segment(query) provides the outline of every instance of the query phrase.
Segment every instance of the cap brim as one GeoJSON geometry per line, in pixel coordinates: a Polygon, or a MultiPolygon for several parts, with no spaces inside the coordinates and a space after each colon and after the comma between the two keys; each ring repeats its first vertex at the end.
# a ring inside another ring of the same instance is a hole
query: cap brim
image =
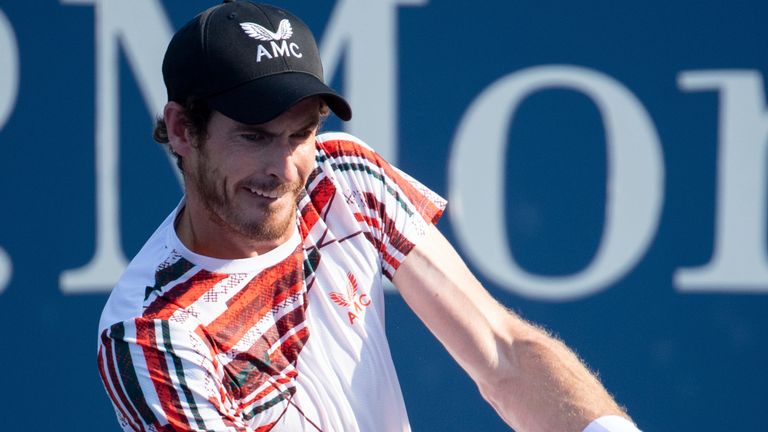
{"type": "Polygon", "coordinates": [[[305,98],[312,96],[320,96],[339,119],[347,121],[351,119],[351,109],[347,101],[313,75],[297,72],[286,72],[256,79],[217,95],[208,99],[210,106],[230,118],[244,124],[262,124],[270,121],[277,117],[305,98]]]}

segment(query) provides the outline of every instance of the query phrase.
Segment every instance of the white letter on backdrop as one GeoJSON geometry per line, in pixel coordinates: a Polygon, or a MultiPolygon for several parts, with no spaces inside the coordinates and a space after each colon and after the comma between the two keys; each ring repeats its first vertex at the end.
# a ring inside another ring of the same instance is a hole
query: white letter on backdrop
{"type": "MultiPolygon", "coordinates": [[[[11,24],[4,13],[0,9],[0,71],[3,71],[0,75],[0,131],[4,127],[10,115],[13,111],[18,93],[19,77],[19,64],[18,47],[14,32],[11,24]]],[[[10,280],[12,273],[12,263],[10,258],[4,249],[0,248],[0,294],[5,290],[10,280]]]]}
{"type": "Polygon", "coordinates": [[[710,262],[703,266],[694,268],[681,268],[675,273],[674,283],[681,292],[768,292],[768,259],[766,252],[766,162],[768,143],[768,110],[766,110],[763,80],[760,72],[748,70],[683,71],[679,76],[679,87],[689,91],[704,91],[719,90],[720,96],[715,235],[713,253],[710,262]]]}
{"type": "Polygon", "coordinates": [[[650,117],[638,99],[618,81],[596,71],[579,67],[554,65],[530,68],[504,77],[480,94],[467,111],[457,131],[450,160],[449,197],[454,207],[454,229],[467,257],[488,279],[508,290],[530,298],[548,300],[567,300],[586,296],[604,289],[629,272],[645,253],[657,230],[663,198],[664,170],[660,141],[650,117]],[[528,95],[546,88],[565,88],[581,92],[594,101],[600,112],[605,126],[608,159],[607,196],[603,236],[595,257],[588,267],[574,275],[550,277],[531,274],[519,267],[510,253],[504,221],[504,156],[509,129],[516,108],[528,95]]]}
{"type": "MultiPolygon", "coordinates": [[[[167,43],[172,35],[172,28],[158,0],[134,0],[129,2],[106,0],[62,0],[63,4],[84,5],[94,5],[96,25],[96,109],[96,244],[94,256],[84,267],[63,272],[60,278],[61,290],[67,293],[79,293],[109,291],[118,279],[127,263],[122,247],[120,236],[119,175],[119,69],[118,46],[122,47],[139,85],[148,110],[154,116],[162,111],[166,96],[161,75],[161,65],[167,43]]],[[[175,163],[169,158],[171,165],[175,167],[175,163]]]]}

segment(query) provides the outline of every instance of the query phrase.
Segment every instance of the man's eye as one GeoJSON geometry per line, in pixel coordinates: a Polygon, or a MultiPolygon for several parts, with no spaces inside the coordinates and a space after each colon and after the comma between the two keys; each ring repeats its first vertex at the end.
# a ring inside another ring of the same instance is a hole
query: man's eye
{"type": "Polygon", "coordinates": [[[241,134],[242,138],[248,141],[255,142],[259,142],[264,140],[265,138],[263,134],[252,134],[248,133],[250,134],[241,134]]]}
{"type": "Polygon", "coordinates": [[[312,134],[314,131],[314,129],[309,129],[307,130],[295,133],[294,136],[295,138],[304,139],[309,138],[312,134]]]}

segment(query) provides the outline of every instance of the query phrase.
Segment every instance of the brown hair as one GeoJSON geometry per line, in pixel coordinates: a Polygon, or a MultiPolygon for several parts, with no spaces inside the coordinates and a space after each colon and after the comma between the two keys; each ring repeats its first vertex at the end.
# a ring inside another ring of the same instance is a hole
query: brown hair
{"type": "MultiPolygon", "coordinates": [[[[189,131],[193,138],[197,138],[198,142],[202,144],[207,136],[207,132],[208,124],[212,114],[212,110],[204,99],[192,99],[187,102],[184,107],[183,115],[185,119],[185,125],[189,131]]],[[[158,116],[155,125],[153,133],[153,139],[160,144],[168,144],[169,142],[167,126],[165,120],[162,116],[158,116]]],[[[169,151],[173,154],[176,159],[178,168],[183,172],[182,162],[182,158],[177,154],[168,146],[169,151]]]]}

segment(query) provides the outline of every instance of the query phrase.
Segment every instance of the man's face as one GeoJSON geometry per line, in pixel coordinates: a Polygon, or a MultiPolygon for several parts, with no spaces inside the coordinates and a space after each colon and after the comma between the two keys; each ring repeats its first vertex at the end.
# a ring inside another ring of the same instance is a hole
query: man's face
{"type": "Polygon", "coordinates": [[[208,212],[207,220],[212,222],[227,235],[251,241],[264,242],[280,241],[291,235],[298,197],[314,167],[315,151],[315,137],[320,121],[320,100],[315,96],[299,103],[272,121],[259,125],[247,125],[239,123],[217,112],[213,113],[208,126],[208,137],[197,145],[190,162],[184,166],[189,177],[187,181],[188,199],[197,199],[208,212]]]}

